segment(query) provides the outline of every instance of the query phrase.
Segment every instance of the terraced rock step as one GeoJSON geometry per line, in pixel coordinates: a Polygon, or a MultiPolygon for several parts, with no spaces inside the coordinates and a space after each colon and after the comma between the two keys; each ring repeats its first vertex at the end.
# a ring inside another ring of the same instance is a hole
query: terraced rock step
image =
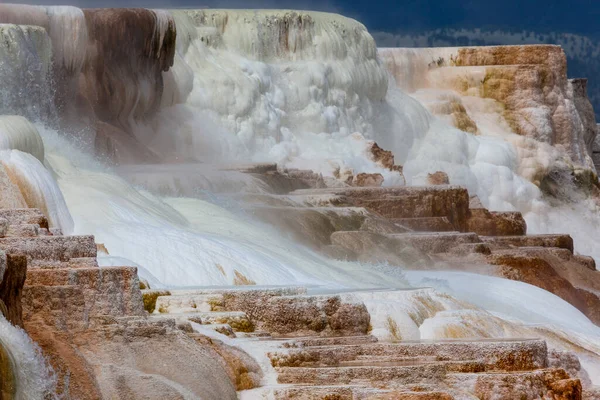
{"type": "Polygon", "coordinates": [[[451,224],[459,231],[465,232],[469,211],[469,195],[465,188],[454,186],[427,186],[425,187],[401,187],[335,188],[296,190],[289,195],[299,202],[314,206],[321,206],[325,205],[363,207],[386,218],[413,218],[436,217],[447,217],[451,224]]]}
{"type": "Polygon", "coordinates": [[[409,390],[398,390],[378,389],[362,386],[346,385],[344,386],[309,386],[311,387],[298,386],[276,389],[266,390],[271,396],[265,393],[264,398],[273,398],[276,400],[322,400],[332,399],[339,400],[354,400],[358,399],[363,400],[451,400],[454,398],[446,393],[435,391],[422,391],[418,392],[409,390]]]}
{"type": "Polygon", "coordinates": [[[339,385],[364,382],[392,382],[405,385],[412,384],[431,384],[442,381],[445,377],[447,372],[446,367],[443,363],[426,364],[405,366],[386,366],[382,367],[376,366],[308,368],[302,367],[287,367],[277,368],[278,376],[278,382],[282,384],[306,384],[322,386],[334,384],[339,385]]]}
{"type": "Polygon", "coordinates": [[[433,359],[438,361],[451,360],[460,361],[481,360],[484,364],[486,370],[501,370],[505,371],[520,370],[532,370],[547,367],[547,350],[546,343],[541,340],[514,340],[512,341],[449,341],[429,342],[371,343],[348,345],[337,345],[320,342],[312,342],[313,346],[302,343],[302,347],[268,354],[273,366],[279,367],[311,365],[332,366],[351,361],[372,362],[387,360],[394,362],[406,361],[427,362],[433,359]]]}
{"type": "Polygon", "coordinates": [[[44,215],[40,210],[32,208],[23,208],[21,209],[0,209],[0,218],[7,220],[9,225],[29,225],[27,224],[37,225],[43,228],[48,229],[49,227],[47,218],[44,215]]]}
{"type": "MultiPolygon", "coordinates": [[[[369,214],[364,208],[354,207],[281,207],[259,206],[248,209],[255,217],[280,229],[285,232],[289,232],[295,241],[317,248],[329,242],[330,235],[337,230],[360,230],[369,214]]],[[[399,228],[398,232],[407,231],[399,228]]]]}
{"type": "Polygon", "coordinates": [[[82,269],[99,268],[99,266],[96,258],[92,257],[82,257],[80,258],[72,258],[67,261],[47,260],[31,260],[28,266],[30,270],[41,269],[82,269]]]}
{"type": "Polygon", "coordinates": [[[525,220],[520,212],[491,212],[484,208],[471,208],[467,224],[467,231],[474,232],[480,235],[491,236],[509,236],[526,235],[527,227],[525,220]]]}
{"type": "Polygon", "coordinates": [[[341,338],[306,338],[284,342],[282,349],[268,354],[277,373],[280,387],[275,386],[252,392],[254,397],[241,396],[241,399],[251,398],[304,399],[310,400],[319,399],[415,399],[444,400],[475,397],[480,398],[524,399],[552,399],[575,400],[581,399],[581,382],[577,379],[573,379],[561,368],[548,368],[548,356],[546,344],[543,340],[529,339],[468,341],[464,340],[429,341],[390,343],[380,343],[368,336],[351,338],[362,342],[351,344],[341,338]]]}
{"type": "Polygon", "coordinates": [[[406,243],[428,254],[443,253],[448,252],[457,246],[463,244],[481,243],[481,240],[477,234],[473,233],[445,232],[437,233],[421,233],[391,234],[386,236],[396,240],[400,243],[406,243]]]}
{"type": "Polygon", "coordinates": [[[448,232],[456,230],[452,224],[451,224],[447,217],[423,217],[421,218],[405,218],[391,219],[392,222],[399,224],[410,229],[414,231],[423,232],[448,232]]]}
{"type": "Polygon", "coordinates": [[[341,231],[331,234],[331,244],[346,252],[348,257],[368,262],[387,262],[393,265],[415,264],[423,259],[427,260],[427,254],[443,253],[451,251],[462,245],[467,244],[481,243],[480,237],[473,233],[447,232],[424,233],[417,232],[394,234],[382,234],[360,231],[341,231]]]}
{"type": "Polygon", "coordinates": [[[53,286],[70,285],[96,287],[106,282],[119,282],[129,286],[135,287],[137,283],[139,291],[139,281],[136,267],[105,267],[101,268],[72,268],[50,269],[32,269],[27,272],[26,286],[53,286]]]}
{"type": "Polygon", "coordinates": [[[74,258],[96,257],[97,253],[96,245],[93,236],[41,236],[37,237],[8,237],[0,238],[0,249],[8,253],[17,253],[27,255],[28,261],[35,260],[44,260],[67,261],[74,258]]]}
{"type": "Polygon", "coordinates": [[[366,335],[364,336],[352,336],[330,337],[319,337],[299,338],[283,343],[283,347],[290,348],[318,347],[321,346],[333,346],[358,345],[368,343],[374,343],[379,342],[377,338],[371,335],[366,335]]]}
{"type": "MultiPolygon", "coordinates": [[[[300,295],[281,295],[290,291],[289,287],[265,290],[231,290],[220,292],[214,290],[211,294],[192,292],[188,293],[176,292],[176,296],[162,295],[157,298],[154,312],[178,314],[204,311],[211,312],[243,312],[253,323],[255,328],[269,332],[274,336],[339,335],[362,335],[366,333],[369,327],[370,317],[364,304],[345,301],[339,296],[321,295],[316,296],[300,295]]],[[[291,292],[301,292],[292,287],[291,292]]],[[[216,323],[230,323],[224,320],[216,323]]]]}
{"type": "Polygon", "coordinates": [[[289,295],[287,296],[298,295],[302,295],[307,293],[307,286],[265,286],[257,285],[255,286],[248,286],[242,287],[238,286],[224,287],[207,287],[188,289],[183,289],[171,290],[172,295],[196,295],[227,294],[236,296],[259,295],[280,296],[289,295]]]}
{"type": "Polygon", "coordinates": [[[482,241],[489,244],[494,249],[508,248],[512,246],[517,247],[553,247],[566,249],[573,253],[573,240],[570,235],[560,234],[544,234],[542,235],[510,236],[490,237],[481,237],[482,241]]]}
{"type": "Polygon", "coordinates": [[[503,399],[539,399],[542,393],[552,399],[581,399],[582,389],[580,379],[571,379],[567,373],[561,369],[548,368],[534,371],[486,374],[476,373],[448,374],[447,381],[450,386],[456,389],[473,394],[479,398],[485,398],[491,393],[503,399]]]}
{"type": "Polygon", "coordinates": [[[69,306],[66,310],[76,307],[75,315],[82,314],[84,321],[94,316],[107,315],[117,316],[122,315],[144,315],[143,306],[136,267],[108,267],[106,268],[54,269],[34,269],[28,270],[24,288],[23,309],[25,314],[34,314],[41,311],[56,310],[52,307],[68,302],[69,306]],[[47,302],[49,306],[41,306],[42,302],[47,302]]]}
{"type": "Polygon", "coordinates": [[[248,318],[244,312],[235,311],[233,312],[202,312],[185,315],[190,321],[202,324],[219,325],[229,325],[234,332],[254,332],[254,325],[248,318]]]}
{"type": "Polygon", "coordinates": [[[90,321],[85,311],[85,297],[82,289],[76,286],[57,286],[24,286],[22,298],[23,316],[23,321],[34,320],[40,320],[49,326],[55,327],[61,330],[72,329],[81,329],[87,327],[90,321]]]}
{"type": "Polygon", "coordinates": [[[40,228],[40,226],[36,224],[20,224],[18,225],[9,225],[5,234],[5,236],[12,237],[35,237],[41,235],[39,234],[47,235],[48,231],[40,228]]]}
{"type": "Polygon", "coordinates": [[[222,311],[233,310],[236,304],[252,299],[254,302],[270,298],[268,297],[289,295],[290,296],[306,294],[306,287],[297,287],[293,286],[285,287],[257,287],[248,288],[208,288],[196,289],[170,290],[168,295],[162,295],[156,298],[156,304],[155,309],[165,313],[207,312],[214,311],[222,311]]]}

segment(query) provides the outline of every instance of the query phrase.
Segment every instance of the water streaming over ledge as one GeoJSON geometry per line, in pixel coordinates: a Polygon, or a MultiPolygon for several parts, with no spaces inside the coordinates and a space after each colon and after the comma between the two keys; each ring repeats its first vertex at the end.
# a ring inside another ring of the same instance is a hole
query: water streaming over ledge
{"type": "MultiPolygon", "coordinates": [[[[394,152],[409,185],[422,184],[430,171],[445,170],[454,184],[464,185],[492,210],[521,210],[535,231],[572,230],[588,237],[575,241],[600,261],[589,240],[598,234],[598,214],[580,204],[581,212],[549,206],[530,179],[537,171],[524,170],[523,147],[534,146],[531,165],[543,167],[554,155],[551,149],[532,143],[516,143],[513,134],[490,129],[489,135],[472,136],[435,117],[422,105],[423,97],[406,95],[387,73],[370,33],[358,22],[331,14],[279,11],[157,11],[143,16],[154,20],[153,47],[127,60],[128,45],[96,24],[92,30],[82,29],[93,19],[74,7],[43,8],[0,5],[10,11],[5,22],[38,26],[0,25],[0,33],[11,45],[0,48],[0,79],[12,83],[0,92],[0,108],[4,114],[26,115],[35,125],[16,117],[0,117],[0,161],[16,175],[27,204],[44,210],[53,225],[66,233],[91,234],[111,252],[99,261],[104,265],[138,264],[140,275],[158,286],[231,286],[235,270],[260,285],[310,285],[325,290],[379,288],[391,290],[357,292],[350,295],[366,303],[373,317],[374,333],[386,336],[385,321],[391,314],[410,338],[532,336],[538,324],[576,338],[583,347],[598,354],[600,344],[598,328],[561,299],[532,286],[485,276],[436,272],[403,273],[401,266],[373,266],[327,259],[251,218],[237,201],[226,201],[228,191],[264,193],[263,184],[238,173],[216,173],[213,168],[197,168],[198,163],[271,162],[290,168],[312,169],[328,177],[348,171],[381,172],[387,185],[403,184],[400,174],[382,168],[367,156],[371,139],[394,152]],[[124,155],[132,157],[119,167],[89,154],[90,146],[100,142],[90,119],[74,118],[66,101],[57,109],[45,100],[55,97],[56,86],[74,90],[67,82],[86,68],[88,37],[91,31],[104,46],[94,55],[108,64],[106,79],[123,79],[123,92],[114,100],[87,75],[79,83],[103,100],[101,113],[111,116],[124,155]],[[173,51],[173,65],[160,65],[158,70],[145,66],[141,60],[166,58],[173,51]],[[554,305],[551,312],[534,306],[524,297],[554,305]],[[157,161],[151,166],[135,160],[140,151],[157,161]],[[178,32],[175,47],[168,47],[173,23],[178,32]],[[437,288],[398,291],[411,285],[437,288]],[[143,75],[131,77],[133,67],[143,69],[143,75]],[[156,89],[157,79],[163,83],[159,96],[156,89]],[[577,224],[562,222],[574,216],[577,224]],[[524,298],[507,296],[518,291],[524,298]]],[[[31,399],[49,388],[42,361],[23,334],[6,327],[0,335],[10,348],[20,371],[35,371],[31,399]]]]}

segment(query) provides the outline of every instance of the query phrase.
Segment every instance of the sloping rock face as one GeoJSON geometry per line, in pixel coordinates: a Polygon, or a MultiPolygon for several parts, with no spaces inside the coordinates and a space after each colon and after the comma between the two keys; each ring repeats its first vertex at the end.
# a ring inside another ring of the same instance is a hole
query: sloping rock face
{"type": "MultiPolygon", "coordinates": [[[[26,30],[39,30],[25,35],[38,35],[30,40],[35,50],[30,57],[22,57],[28,68],[40,69],[27,77],[18,74],[18,68],[14,73],[17,84],[27,87],[31,97],[43,101],[43,110],[51,117],[61,116],[65,129],[84,129],[95,128],[99,154],[110,157],[117,162],[148,161],[157,159],[133,134],[133,126],[138,122],[144,121],[157,112],[161,103],[164,86],[163,73],[173,65],[175,53],[176,29],[172,17],[166,12],[143,9],[95,9],[83,10],[73,7],[50,7],[1,4],[0,9],[0,23],[7,24],[33,25],[26,30]],[[42,91],[38,97],[32,90],[42,91]],[[54,98],[54,102],[48,102],[47,98],[54,98]]],[[[21,111],[32,107],[10,98],[12,108],[21,111]]],[[[8,29],[26,29],[8,25],[8,29]]]]}
{"type": "Polygon", "coordinates": [[[157,111],[161,101],[163,86],[162,72],[167,70],[173,65],[176,34],[174,20],[166,13],[143,9],[85,9],[84,13],[89,45],[86,51],[86,59],[79,80],[80,94],[90,102],[95,114],[100,120],[110,123],[127,131],[131,130],[129,118],[136,120],[143,120],[157,111]],[[124,43],[123,38],[128,38],[124,43]]]}
{"type": "Polygon", "coordinates": [[[21,302],[22,296],[22,289],[25,281],[27,268],[27,260],[25,256],[12,253],[8,255],[5,253],[0,256],[0,263],[4,263],[4,275],[0,283],[0,308],[3,308],[4,317],[15,326],[23,327],[22,310],[22,306],[21,302]]]}
{"type": "MultiPolygon", "coordinates": [[[[394,77],[399,86],[411,92],[428,88],[449,90],[462,96],[474,96],[494,100],[502,106],[497,111],[515,133],[564,149],[575,165],[587,169],[595,170],[592,159],[593,145],[596,136],[595,119],[592,107],[587,97],[585,80],[568,80],[565,54],[559,46],[534,45],[530,46],[501,46],[457,48],[405,49],[380,49],[379,54],[394,77]]],[[[452,114],[454,119],[447,120],[463,131],[472,132],[478,128],[460,116],[462,112],[459,98],[445,94],[430,106],[432,112],[439,115],[452,114]],[[445,112],[443,103],[456,102],[453,113],[445,112]]]]}

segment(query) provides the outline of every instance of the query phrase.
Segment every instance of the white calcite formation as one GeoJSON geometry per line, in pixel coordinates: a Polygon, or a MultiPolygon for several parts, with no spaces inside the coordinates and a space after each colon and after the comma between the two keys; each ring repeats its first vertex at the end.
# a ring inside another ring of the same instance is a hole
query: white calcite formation
{"type": "MultiPolygon", "coordinates": [[[[576,348],[596,385],[600,350],[597,322],[600,311],[593,260],[573,252],[597,254],[598,215],[592,199],[584,198],[574,206],[553,207],[541,193],[552,171],[593,172],[595,122],[583,81],[567,81],[564,54],[555,46],[475,49],[380,50],[361,23],[338,15],[298,11],[96,9],[9,5],[0,7],[0,103],[0,217],[1,246],[6,252],[25,255],[28,265],[23,317],[25,329],[42,347],[57,375],[57,390],[81,398],[235,398],[237,391],[275,383],[325,384],[327,376],[346,386],[361,377],[375,382],[356,395],[379,394],[380,382],[432,373],[423,381],[433,390],[452,388],[480,396],[499,382],[489,372],[498,365],[481,355],[477,360],[410,359],[410,365],[355,365],[318,374],[314,368],[275,371],[264,350],[281,342],[262,343],[255,337],[312,335],[310,339],[287,342],[290,347],[382,341],[528,337],[541,337],[560,350],[576,348]],[[574,241],[567,235],[524,236],[527,226],[538,232],[572,230],[574,241]],[[469,194],[481,200],[470,210],[469,194]],[[522,257],[507,266],[505,255],[522,257]],[[468,272],[447,272],[455,264],[468,272]]],[[[520,379],[536,382],[525,395],[577,399],[582,383],[561,368],[583,375],[572,356],[556,357],[556,369],[547,372],[545,344],[534,343],[536,357],[520,379]]],[[[24,334],[1,328],[0,342],[16,360],[12,365],[30,399],[41,398],[55,383],[45,375],[46,365],[24,334]],[[23,374],[38,382],[28,386],[23,374]]],[[[503,365],[508,380],[519,365],[503,365]]],[[[408,386],[386,388],[400,392],[418,390],[408,386]]],[[[519,349],[503,342],[493,350],[519,349]]]]}
{"type": "Polygon", "coordinates": [[[483,120],[481,128],[477,123],[477,118],[491,117],[497,113],[495,124],[507,124],[508,131],[557,147],[570,157],[573,165],[594,170],[591,158],[592,144],[596,136],[594,112],[587,98],[585,80],[567,80],[566,56],[559,46],[509,46],[460,48],[396,49],[390,48],[380,49],[379,53],[395,79],[398,86],[424,99],[434,114],[451,115],[450,122],[461,129],[472,128],[474,133],[481,130],[488,134],[492,133],[483,120]],[[454,105],[454,109],[447,111],[441,107],[449,102],[454,105]],[[456,111],[463,111],[464,116],[455,115],[456,111]],[[481,98],[478,105],[474,104],[475,98],[481,98]],[[467,117],[473,125],[467,124],[467,117]]]}

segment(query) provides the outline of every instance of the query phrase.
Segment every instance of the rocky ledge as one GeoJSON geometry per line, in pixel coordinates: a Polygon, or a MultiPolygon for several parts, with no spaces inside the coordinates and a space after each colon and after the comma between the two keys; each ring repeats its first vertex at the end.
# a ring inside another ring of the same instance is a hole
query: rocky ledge
{"type": "MultiPolygon", "coordinates": [[[[210,390],[210,398],[235,398],[238,389],[242,398],[315,399],[452,399],[466,396],[535,399],[581,399],[584,391],[580,377],[585,375],[574,355],[550,352],[542,339],[380,342],[370,334],[372,317],[358,295],[350,293],[312,294],[306,287],[242,287],[159,291],[141,283],[133,266],[98,268],[94,238],[89,236],[64,236],[48,229],[47,219],[36,209],[2,210],[5,228],[0,243],[3,278],[0,288],[3,314],[14,324],[22,327],[41,348],[57,375],[59,394],[78,399],[114,398],[129,394],[127,398],[159,398],[202,397],[210,390]]],[[[474,260],[490,263],[494,274],[532,283],[558,294],[596,320],[599,300],[590,288],[599,281],[592,259],[573,254],[573,242],[567,235],[526,235],[526,225],[517,213],[493,213],[481,208],[462,187],[435,186],[422,188],[372,188],[302,189],[272,196],[274,201],[286,199],[297,205],[286,209],[286,229],[301,235],[310,234],[315,217],[332,225],[330,237],[320,243],[319,251],[345,259],[406,261],[459,260],[467,271],[474,260]]],[[[10,385],[3,385],[4,397],[11,398],[10,385]]],[[[255,175],[266,171],[250,170],[255,175]]]]}

